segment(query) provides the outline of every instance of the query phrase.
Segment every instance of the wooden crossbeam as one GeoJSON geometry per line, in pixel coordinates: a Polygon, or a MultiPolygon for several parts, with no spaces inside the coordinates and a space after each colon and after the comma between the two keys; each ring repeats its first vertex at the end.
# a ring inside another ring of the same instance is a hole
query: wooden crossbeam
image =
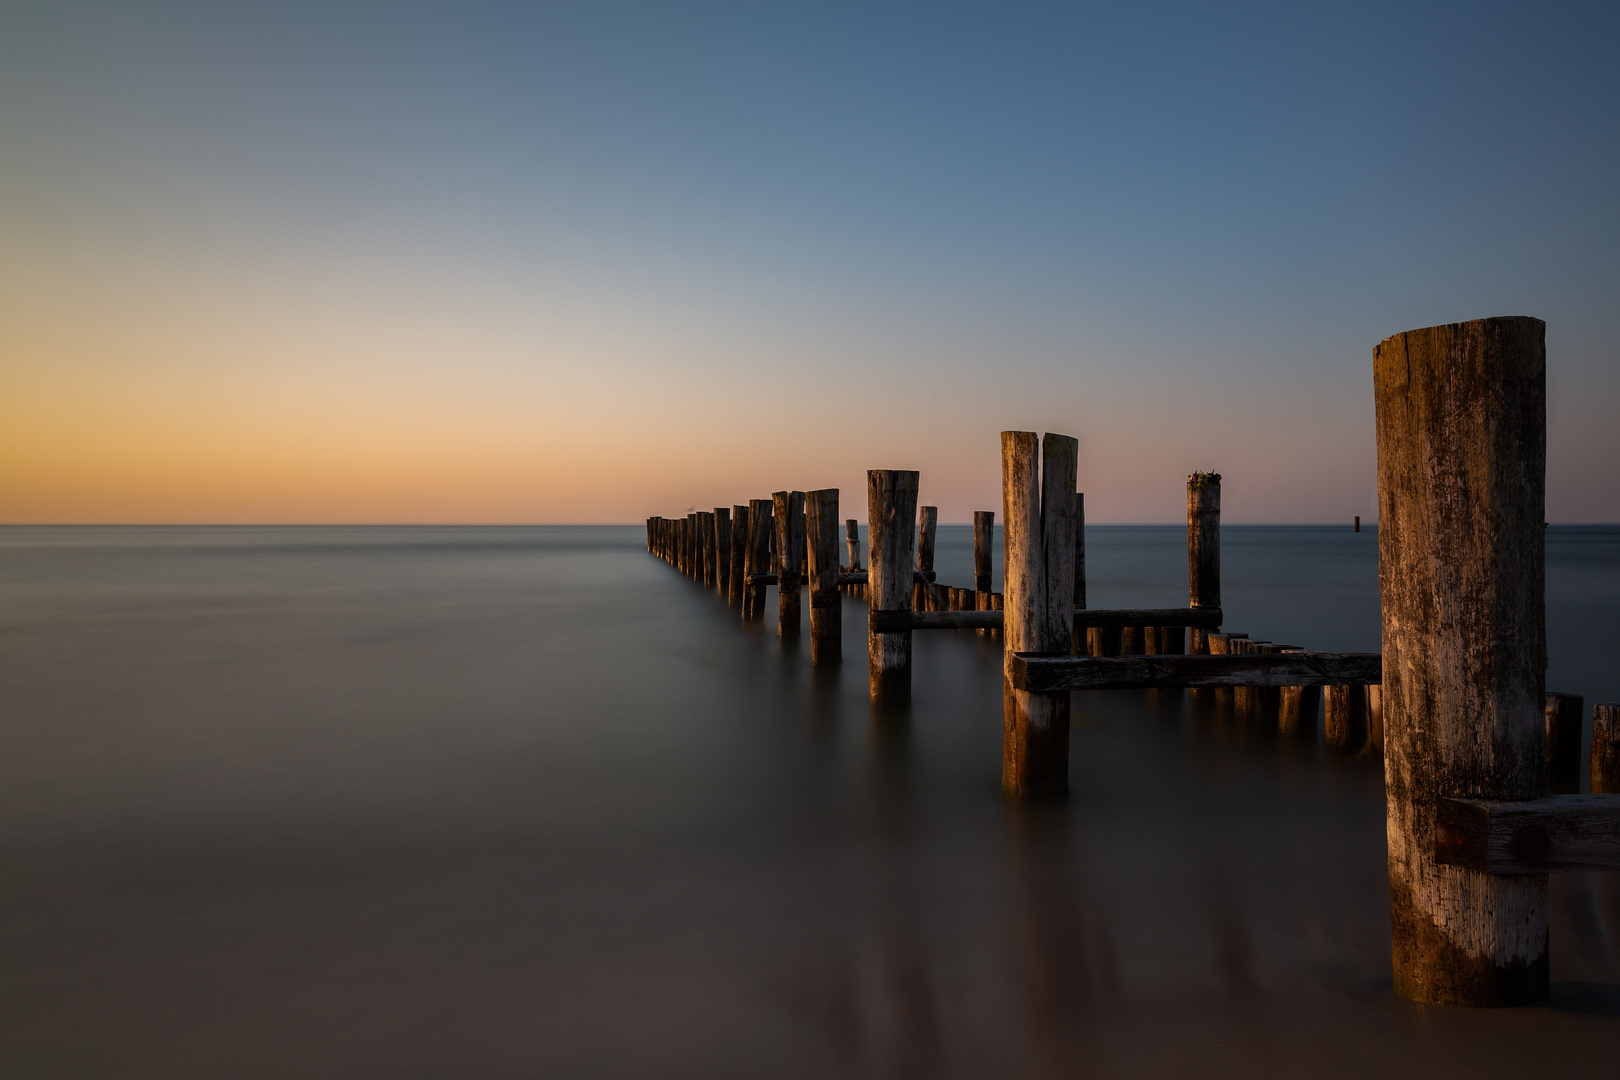
{"type": "MultiPolygon", "coordinates": [[[[838,582],[839,586],[859,584],[866,584],[868,580],[868,572],[863,570],[855,572],[840,572],[838,582]]],[[[775,573],[750,574],[747,579],[748,584],[758,586],[779,585],[779,575],[775,573]]],[[[935,577],[934,572],[914,571],[914,581],[932,583],[935,577]]],[[[801,585],[808,584],[808,575],[799,575],[801,585]]]]}
{"type": "MultiPolygon", "coordinates": [[[[1170,609],[1075,609],[1074,618],[1076,627],[1175,626],[1215,629],[1221,625],[1221,611],[1217,608],[1174,608],[1170,609]]],[[[886,633],[933,629],[998,629],[1004,626],[1004,611],[942,611],[938,612],[872,611],[869,617],[869,627],[873,632],[886,633]]]]}
{"type": "Polygon", "coordinates": [[[1045,692],[1097,689],[1199,688],[1253,686],[1308,686],[1380,684],[1381,680],[1381,653],[1302,653],[1227,655],[1172,655],[1101,657],[1023,653],[1015,654],[1010,668],[1014,689],[1045,692]]]}
{"type": "Polygon", "coordinates": [[[1466,798],[1438,798],[1434,839],[1434,856],[1439,863],[1500,875],[1543,873],[1553,871],[1620,870],[1620,795],[1551,795],[1524,801],[1496,801],[1466,798]]]}

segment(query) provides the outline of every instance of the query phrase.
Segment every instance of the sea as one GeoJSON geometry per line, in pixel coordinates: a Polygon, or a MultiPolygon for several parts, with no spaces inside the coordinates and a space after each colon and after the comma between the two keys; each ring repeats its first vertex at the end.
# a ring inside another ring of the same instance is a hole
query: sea
{"type": "MultiPolygon", "coordinates": [[[[843,599],[844,663],[811,668],[808,639],[779,639],[773,589],[762,621],[746,622],[717,595],[646,552],[642,526],[591,527],[4,527],[0,545],[0,1076],[153,1078],[560,1077],[1503,1077],[1615,1074],[1620,1056],[1620,873],[1554,874],[1550,893],[1552,1001],[1544,1007],[1481,1011],[1418,1005],[1392,994],[1381,762],[1254,729],[1179,691],[1074,694],[1069,800],[1055,807],[1014,806],[999,791],[1002,728],[1000,643],[971,631],[917,632],[911,706],[877,712],[868,704],[863,602],[843,599]]],[[[1376,528],[1227,525],[1221,530],[1226,628],[1326,651],[1380,648],[1376,528]]],[[[1620,526],[1552,526],[1547,530],[1548,689],[1598,703],[1620,698],[1620,526]]],[[[1086,532],[1090,607],[1185,605],[1185,531],[1177,526],[1091,526],[1086,532]]],[[[970,527],[941,525],[936,563],[941,582],[971,585],[970,527]]]]}

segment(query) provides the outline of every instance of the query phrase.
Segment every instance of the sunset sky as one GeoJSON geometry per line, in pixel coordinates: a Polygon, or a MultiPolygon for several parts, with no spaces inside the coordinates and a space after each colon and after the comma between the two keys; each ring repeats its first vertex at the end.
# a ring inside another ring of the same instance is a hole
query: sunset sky
{"type": "Polygon", "coordinates": [[[1531,314],[1549,323],[1549,517],[1555,521],[1620,521],[1620,6],[1256,7],[756,4],[346,5],[15,4],[0,20],[0,522],[635,522],[794,488],[841,487],[847,511],[864,517],[864,469],[913,467],[947,523],[999,506],[999,431],[1017,428],[1077,435],[1090,522],[1180,521],[1188,471],[1224,473],[1226,521],[1342,521],[1375,515],[1371,349],[1391,332],[1486,315],[1531,314]]]}

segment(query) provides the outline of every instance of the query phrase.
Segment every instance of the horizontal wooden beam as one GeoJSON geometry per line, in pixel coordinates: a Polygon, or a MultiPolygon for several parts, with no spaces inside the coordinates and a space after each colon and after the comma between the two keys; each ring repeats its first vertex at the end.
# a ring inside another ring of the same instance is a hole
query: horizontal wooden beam
{"type": "Polygon", "coordinates": [[[1495,801],[1467,798],[1442,798],[1437,801],[1433,851],[1439,863],[1502,875],[1572,871],[1620,869],[1620,795],[1552,795],[1525,801],[1495,801]]]}
{"type": "MultiPolygon", "coordinates": [[[[1184,609],[1075,609],[1076,627],[1159,626],[1193,626],[1199,628],[1219,628],[1221,616],[1220,608],[1188,608],[1184,609]]],[[[874,611],[869,614],[869,628],[874,632],[903,632],[909,630],[948,629],[999,629],[1003,627],[1004,611],[940,611],[936,612],[874,611]]]]}
{"type": "MultiPolygon", "coordinates": [[[[868,584],[868,572],[863,570],[855,572],[840,572],[838,583],[840,585],[868,584]]],[[[774,573],[748,575],[749,585],[779,585],[779,575],[774,573]]],[[[914,571],[914,581],[933,583],[935,576],[935,572],[914,571]]],[[[809,585],[808,575],[800,575],[800,585],[809,585]]]]}
{"type": "Polygon", "coordinates": [[[944,629],[990,629],[1003,627],[1004,611],[946,611],[924,612],[871,610],[868,618],[869,630],[876,633],[892,633],[913,630],[944,629]]]}
{"type": "Polygon", "coordinates": [[[1341,654],[1310,652],[1276,654],[1127,656],[1123,657],[1087,657],[1062,654],[1018,653],[1010,665],[1013,688],[1035,692],[1100,689],[1205,688],[1215,687],[1361,685],[1381,683],[1381,653],[1341,654]]]}

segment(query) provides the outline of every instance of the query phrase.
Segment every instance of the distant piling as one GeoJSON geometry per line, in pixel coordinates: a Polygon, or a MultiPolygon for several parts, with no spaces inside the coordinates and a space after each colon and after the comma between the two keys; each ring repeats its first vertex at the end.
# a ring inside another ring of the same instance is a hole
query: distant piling
{"type": "Polygon", "coordinates": [[[749,503],[749,538],[745,576],[743,616],[746,620],[763,619],[765,586],[755,581],[754,577],[769,574],[771,567],[771,536],[774,526],[773,502],[769,499],[752,499],[749,503]]]}
{"type": "Polygon", "coordinates": [[[779,567],[778,572],[778,637],[795,638],[801,636],[801,577],[806,547],[805,522],[805,493],[801,491],[783,491],[772,494],[779,567]]]}
{"type": "Polygon", "coordinates": [[[730,555],[729,578],[726,593],[729,606],[740,608],[744,606],[746,568],[748,555],[750,509],[748,505],[734,504],[731,509],[732,525],[732,543],[730,555]]]}
{"type": "Polygon", "coordinates": [[[728,595],[730,576],[731,510],[726,507],[716,507],[712,512],[714,527],[714,545],[715,557],[713,582],[722,600],[728,595]]]}
{"type": "Polygon", "coordinates": [[[1592,727],[1592,739],[1589,758],[1589,792],[1595,794],[1620,794],[1620,703],[1604,703],[1593,706],[1592,727]]]}

